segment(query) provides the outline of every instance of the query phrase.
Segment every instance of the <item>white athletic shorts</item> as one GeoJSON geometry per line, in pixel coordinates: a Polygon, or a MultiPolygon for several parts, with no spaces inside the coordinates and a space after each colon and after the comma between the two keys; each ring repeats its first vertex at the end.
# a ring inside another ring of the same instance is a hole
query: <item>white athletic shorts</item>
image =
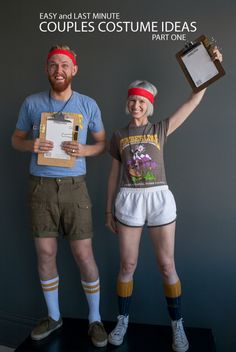
{"type": "Polygon", "coordinates": [[[115,217],[122,224],[133,227],[140,227],[147,223],[147,226],[151,227],[162,226],[174,222],[176,219],[176,206],[173,194],[169,189],[167,185],[152,187],[144,188],[130,188],[122,187],[117,195],[115,203],[115,217]]]}

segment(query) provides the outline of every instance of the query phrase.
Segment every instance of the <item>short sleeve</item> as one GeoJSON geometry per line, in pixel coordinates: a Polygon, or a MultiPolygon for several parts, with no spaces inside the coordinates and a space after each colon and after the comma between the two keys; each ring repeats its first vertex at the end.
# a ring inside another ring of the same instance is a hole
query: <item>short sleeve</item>
{"type": "Polygon", "coordinates": [[[32,123],[30,117],[29,109],[29,105],[26,98],[21,106],[18,117],[18,122],[17,120],[16,128],[27,132],[31,130],[32,128],[32,123]]]}
{"type": "Polygon", "coordinates": [[[91,105],[90,117],[89,124],[89,130],[92,132],[99,132],[105,129],[104,128],[104,127],[101,116],[101,112],[96,102],[94,100],[93,103],[91,105]]]}
{"type": "Polygon", "coordinates": [[[161,141],[165,142],[167,141],[167,135],[169,127],[169,118],[166,119],[161,121],[157,123],[157,131],[159,140],[163,140],[161,141]]]}

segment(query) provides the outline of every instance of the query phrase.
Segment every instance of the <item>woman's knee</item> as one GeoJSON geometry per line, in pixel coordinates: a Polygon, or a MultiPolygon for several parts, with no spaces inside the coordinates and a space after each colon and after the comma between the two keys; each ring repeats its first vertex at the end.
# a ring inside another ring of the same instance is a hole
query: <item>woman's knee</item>
{"type": "Polygon", "coordinates": [[[120,269],[121,276],[122,275],[132,275],[135,271],[137,264],[136,262],[126,261],[128,262],[121,262],[120,269]]]}
{"type": "Polygon", "coordinates": [[[167,262],[160,264],[160,270],[163,277],[167,279],[176,274],[175,265],[174,261],[170,261],[168,262],[167,262]]]}

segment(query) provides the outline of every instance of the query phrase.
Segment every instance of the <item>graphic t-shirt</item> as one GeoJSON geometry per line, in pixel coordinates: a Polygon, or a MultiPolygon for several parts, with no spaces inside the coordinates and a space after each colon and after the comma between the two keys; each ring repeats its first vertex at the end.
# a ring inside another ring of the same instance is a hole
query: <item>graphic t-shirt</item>
{"type": "Polygon", "coordinates": [[[115,131],[112,137],[110,147],[110,154],[116,159],[122,163],[123,169],[121,183],[121,187],[136,187],[143,188],[157,186],[166,184],[165,170],[163,156],[163,149],[167,136],[167,132],[169,123],[168,119],[153,124],[149,122],[144,126],[135,127],[129,125],[124,128],[115,131]]]}

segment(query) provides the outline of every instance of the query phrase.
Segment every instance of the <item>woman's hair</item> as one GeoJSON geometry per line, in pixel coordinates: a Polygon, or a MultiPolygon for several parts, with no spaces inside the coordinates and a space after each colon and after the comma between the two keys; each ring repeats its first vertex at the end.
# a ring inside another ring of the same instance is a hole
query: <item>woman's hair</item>
{"type": "MultiPolygon", "coordinates": [[[[141,88],[151,93],[153,96],[154,98],[157,94],[157,89],[154,85],[147,81],[143,80],[136,80],[129,85],[128,89],[135,88],[141,88]]],[[[148,116],[152,116],[154,108],[153,109],[153,105],[146,97],[142,96],[142,99],[146,101],[148,105],[147,114],[148,116]]],[[[128,105],[128,101],[133,99],[134,95],[130,95],[127,99],[126,104],[126,113],[129,114],[128,105]]]]}

